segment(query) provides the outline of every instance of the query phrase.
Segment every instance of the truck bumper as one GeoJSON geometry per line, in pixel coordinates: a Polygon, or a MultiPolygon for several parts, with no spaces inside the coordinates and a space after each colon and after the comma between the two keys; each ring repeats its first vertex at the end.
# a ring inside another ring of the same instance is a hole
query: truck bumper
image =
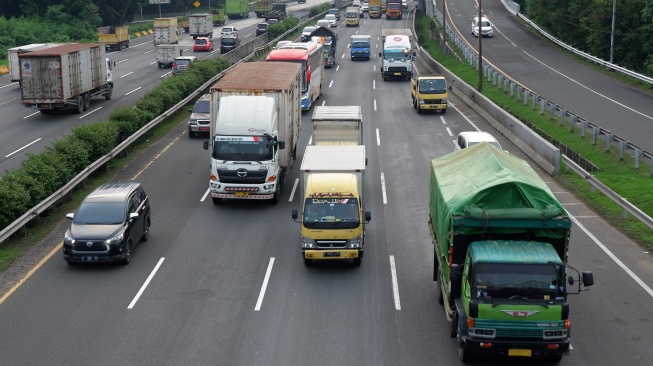
{"type": "Polygon", "coordinates": [[[413,71],[403,71],[399,72],[395,71],[383,71],[382,74],[383,78],[412,78],[413,73],[411,72],[413,71]]]}
{"type": "Polygon", "coordinates": [[[370,60],[370,53],[362,53],[358,52],[356,53],[351,53],[351,60],[362,59],[370,60]]]}
{"type": "Polygon", "coordinates": [[[424,110],[444,110],[447,108],[447,104],[418,104],[418,108],[424,110]]]}
{"type": "Polygon", "coordinates": [[[333,250],[303,250],[304,258],[309,259],[317,259],[334,260],[349,259],[358,258],[363,256],[363,252],[356,249],[335,249],[333,250]]]}
{"type": "Polygon", "coordinates": [[[465,347],[479,355],[488,355],[513,358],[518,357],[525,359],[532,358],[543,358],[562,355],[569,353],[569,339],[562,341],[532,341],[528,342],[508,341],[486,340],[472,340],[468,338],[465,342],[465,347]]]}
{"type": "Polygon", "coordinates": [[[272,183],[261,185],[244,186],[240,185],[227,185],[223,183],[210,181],[210,193],[212,197],[216,198],[239,199],[272,199],[276,190],[276,183],[272,183]],[[271,189],[264,189],[269,188],[271,189]]]}

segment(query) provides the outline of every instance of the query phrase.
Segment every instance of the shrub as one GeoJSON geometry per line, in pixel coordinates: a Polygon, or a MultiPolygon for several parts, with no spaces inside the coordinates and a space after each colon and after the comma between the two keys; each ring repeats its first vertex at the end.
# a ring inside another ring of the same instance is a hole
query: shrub
{"type": "Polygon", "coordinates": [[[74,136],[66,136],[65,138],[55,141],[51,147],[46,147],[44,151],[48,151],[52,150],[60,155],[62,159],[70,168],[70,174],[77,174],[80,172],[90,164],[89,153],[83,141],[74,136]]]}
{"type": "Polygon", "coordinates": [[[29,194],[23,185],[14,180],[7,179],[3,177],[0,181],[0,228],[3,229],[27,211],[29,206],[30,198],[29,194]]]}
{"type": "Polygon", "coordinates": [[[85,123],[77,126],[72,129],[72,135],[79,139],[88,147],[89,157],[90,161],[94,161],[111,151],[115,147],[118,134],[118,130],[116,124],[99,121],[99,123],[89,124],[85,123]]]}
{"type": "Polygon", "coordinates": [[[24,160],[21,165],[21,173],[29,176],[36,180],[40,183],[42,189],[38,191],[27,191],[30,195],[30,199],[29,203],[30,207],[35,205],[43,199],[47,197],[60,187],[60,179],[62,171],[57,169],[57,167],[50,165],[45,153],[34,155],[29,155],[27,160],[24,160]]]}

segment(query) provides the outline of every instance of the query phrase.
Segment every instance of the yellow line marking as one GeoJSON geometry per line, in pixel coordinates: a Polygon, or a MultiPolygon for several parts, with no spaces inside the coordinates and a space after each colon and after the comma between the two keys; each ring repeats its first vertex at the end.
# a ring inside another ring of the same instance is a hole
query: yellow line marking
{"type": "Polygon", "coordinates": [[[57,252],[60,251],[63,245],[63,240],[48,254],[33,268],[15,285],[4,295],[0,299],[0,305],[14,292],[33,274],[47,261],[57,252]]]}
{"type": "Polygon", "coordinates": [[[169,144],[159,153],[150,161],[146,164],[146,166],[133,177],[132,180],[134,180],[139,176],[157,159],[165,152],[175,143],[179,140],[179,138],[185,134],[185,130],[183,133],[176,138],[169,144]]]}

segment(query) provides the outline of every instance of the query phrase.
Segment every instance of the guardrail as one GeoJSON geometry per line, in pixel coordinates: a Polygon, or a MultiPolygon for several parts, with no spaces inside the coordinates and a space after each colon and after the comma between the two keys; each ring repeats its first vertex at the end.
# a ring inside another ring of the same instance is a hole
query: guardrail
{"type": "Polygon", "coordinates": [[[310,18],[307,15],[299,18],[304,20],[267,44],[267,33],[221,56],[229,61],[234,60],[232,65],[212,78],[191,94],[169,109],[149,122],[136,132],[127,138],[108,153],[89,165],[62,187],[14,221],[0,232],[0,244],[20,230],[25,231],[25,226],[31,221],[53,206],[62,199],[69,197],[74,188],[83,183],[94,172],[124,151],[133,143],[156,126],[197,98],[208,91],[211,85],[220,79],[236,65],[242,62],[247,62],[274,46],[279,41],[298,30],[306,23],[326,14],[326,11],[310,18]],[[249,53],[241,58],[240,52],[251,49],[249,53]],[[264,45],[257,48],[259,43],[264,45]]]}
{"type": "Polygon", "coordinates": [[[595,188],[622,208],[622,215],[623,219],[627,219],[627,214],[630,214],[651,229],[653,229],[653,219],[627,200],[619,195],[593,176],[567,157],[563,155],[563,160],[566,165],[566,170],[570,169],[585,179],[590,184],[590,188],[593,193],[595,188]]]}
{"type": "MultiPolygon", "coordinates": [[[[624,159],[626,154],[630,153],[634,160],[633,165],[634,169],[639,169],[642,160],[647,158],[650,166],[650,174],[653,178],[653,153],[646,150],[613,133],[609,130],[601,127],[555,103],[537,94],[503,73],[490,63],[482,61],[482,76],[494,86],[515,98],[523,102],[523,105],[531,105],[532,110],[538,110],[541,115],[548,114],[551,120],[557,120],[560,126],[567,125],[571,131],[579,129],[580,137],[591,136],[593,144],[597,144],[600,138],[604,140],[606,149],[617,148],[619,152],[620,160],[624,159]]],[[[449,38],[462,53],[467,62],[478,70],[478,52],[465,39],[461,37],[450,28],[447,23],[445,32],[449,38]]],[[[562,152],[575,162],[593,170],[592,164],[566,146],[562,146],[562,152]]],[[[439,24],[442,25],[442,14],[434,6],[433,11],[439,24]]]]}

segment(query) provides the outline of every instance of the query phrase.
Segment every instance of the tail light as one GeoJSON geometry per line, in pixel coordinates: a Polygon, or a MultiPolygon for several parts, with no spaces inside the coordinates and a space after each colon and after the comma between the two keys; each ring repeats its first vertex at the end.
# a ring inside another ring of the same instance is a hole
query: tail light
{"type": "Polygon", "coordinates": [[[173,68],[176,68],[178,65],[174,63],[172,65],[173,68]]]}

